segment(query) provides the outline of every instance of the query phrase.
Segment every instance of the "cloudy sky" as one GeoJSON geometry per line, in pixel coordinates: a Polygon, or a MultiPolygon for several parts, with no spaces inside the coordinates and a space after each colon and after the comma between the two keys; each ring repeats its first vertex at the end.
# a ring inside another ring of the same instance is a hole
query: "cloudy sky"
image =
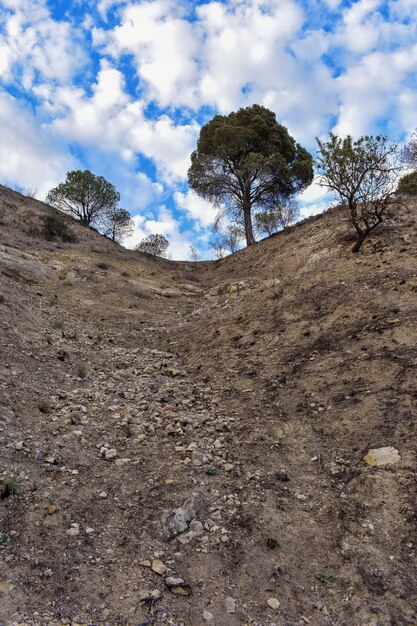
{"type": "MultiPolygon", "coordinates": [[[[357,0],[234,0],[193,2],[186,0],[0,0],[0,182],[38,188],[41,198],[72,169],[88,169],[107,178],[121,193],[121,205],[135,215],[136,233],[128,245],[132,245],[149,233],[160,232],[170,239],[174,258],[187,258],[191,242],[206,256],[209,230],[215,211],[187,189],[186,178],[190,154],[195,147],[200,127],[219,112],[223,114],[257,102],[275,111],[277,118],[302,145],[314,152],[315,136],[323,136],[330,130],[355,136],[382,132],[394,139],[405,139],[417,125],[417,0],[357,0]]],[[[322,191],[314,184],[303,196],[304,215],[323,207],[322,191]]]]}

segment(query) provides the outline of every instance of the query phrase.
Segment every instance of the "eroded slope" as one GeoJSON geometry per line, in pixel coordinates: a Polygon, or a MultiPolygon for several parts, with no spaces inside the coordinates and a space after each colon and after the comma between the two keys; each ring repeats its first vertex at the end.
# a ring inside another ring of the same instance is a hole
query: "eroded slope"
{"type": "Polygon", "coordinates": [[[380,232],[360,255],[351,255],[337,210],[316,218],[220,262],[198,264],[154,262],[118,247],[76,224],[78,244],[47,244],[20,229],[48,209],[3,189],[3,222],[0,242],[14,259],[26,254],[26,272],[40,270],[38,277],[1,265],[1,429],[0,438],[4,498],[0,502],[1,538],[0,623],[128,625],[165,623],[191,625],[277,624],[360,625],[415,624],[415,488],[416,232],[412,206],[393,230],[380,232]],[[402,456],[396,465],[369,468],[362,459],[369,449],[392,445],[402,456]]]}

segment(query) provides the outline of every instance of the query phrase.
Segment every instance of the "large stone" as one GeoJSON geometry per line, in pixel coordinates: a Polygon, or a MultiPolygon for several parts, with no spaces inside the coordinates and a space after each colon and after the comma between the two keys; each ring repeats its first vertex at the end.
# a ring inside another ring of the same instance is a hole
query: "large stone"
{"type": "Polygon", "coordinates": [[[189,525],[187,532],[183,532],[182,534],[178,535],[176,540],[183,545],[194,545],[199,537],[204,533],[204,526],[200,521],[196,520],[192,520],[189,525]]]}
{"type": "Polygon", "coordinates": [[[196,501],[193,497],[184,502],[183,506],[166,512],[162,515],[161,522],[166,540],[170,540],[188,529],[189,522],[196,517],[198,506],[196,501]]]}
{"type": "Polygon", "coordinates": [[[196,449],[192,453],[192,461],[193,465],[197,466],[201,466],[210,463],[210,462],[213,458],[211,454],[206,451],[196,449]]]}
{"type": "Polygon", "coordinates": [[[151,568],[153,571],[159,575],[162,575],[166,573],[167,569],[166,565],[160,560],[159,559],[155,559],[152,563],[151,568]]]}
{"type": "Polygon", "coordinates": [[[214,619],[212,618],[214,617],[212,613],[208,611],[203,611],[203,619],[208,622],[214,619]]]}
{"type": "Polygon", "coordinates": [[[11,424],[15,419],[15,414],[11,408],[3,406],[0,406],[0,420],[8,424],[11,424]]]}
{"type": "Polygon", "coordinates": [[[364,458],[365,464],[372,466],[383,466],[395,464],[401,460],[401,456],[396,448],[389,446],[387,447],[383,447],[376,449],[370,449],[367,454],[364,458]]]}
{"type": "Polygon", "coordinates": [[[275,610],[279,609],[280,605],[280,603],[278,599],[273,597],[269,597],[267,601],[267,605],[271,608],[275,610]]]}
{"type": "Polygon", "coordinates": [[[43,283],[53,278],[56,274],[56,270],[33,255],[21,251],[17,249],[0,245],[0,272],[11,278],[17,279],[27,283],[43,283]]]}
{"type": "Polygon", "coordinates": [[[225,604],[226,612],[230,614],[232,614],[236,612],[236,601],[235,599],[231,597],[227,597],[225,600],[225,604]]]}
{"type": "Polygon", "coordinates": [[[184,580],[182,578],[169,576],[165,580],[166,585],[169,587],[176,587],[181,586],[184,584],[184,580]]]}

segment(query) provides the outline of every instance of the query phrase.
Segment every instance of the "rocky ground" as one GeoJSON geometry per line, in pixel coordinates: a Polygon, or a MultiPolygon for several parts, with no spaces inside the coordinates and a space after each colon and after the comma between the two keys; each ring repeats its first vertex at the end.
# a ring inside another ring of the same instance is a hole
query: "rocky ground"
{"type": "Polygon", "coordinates": [[[220,262],[192,264],[156,261],[119,248],[96,233],[71,223],[79,242],[70,244],[44,242],[35,231],[40,216],[52,209],[0,187],[0,624],[126,626],[167,624],[189,626],[277,625],[400,626],[417,624],[415,535],[416,531],[416,349],[417,235],[414,206],[404,213],[395,227],[378,233],[359,255],[352,255],[340,213],[334,210],[220,262]]]}

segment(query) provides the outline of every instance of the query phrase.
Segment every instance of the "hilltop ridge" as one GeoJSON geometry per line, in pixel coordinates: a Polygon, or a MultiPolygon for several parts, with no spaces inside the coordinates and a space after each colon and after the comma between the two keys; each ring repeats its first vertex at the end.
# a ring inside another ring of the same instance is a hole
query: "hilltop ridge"
{"type": "Polygon", "coordinates": [[[231,626],[249,624],[366,626],[409,625],[417,623],[415,587],[416,415],[417,238],[416,205],[412,201],[392,227],[382,227],[354,256],[342,211],[337,207],[219,261],[195,263],[154,259],[123,248],[66,217],[77,243],[47,242],[35,235],[41,216],[55,209],[0,186],[0,543],[0,624],[126,626],[155,624],[231,626]],[[372,467],[364,459],[371,449],[392,448],[390,462],[372,467]]]}

